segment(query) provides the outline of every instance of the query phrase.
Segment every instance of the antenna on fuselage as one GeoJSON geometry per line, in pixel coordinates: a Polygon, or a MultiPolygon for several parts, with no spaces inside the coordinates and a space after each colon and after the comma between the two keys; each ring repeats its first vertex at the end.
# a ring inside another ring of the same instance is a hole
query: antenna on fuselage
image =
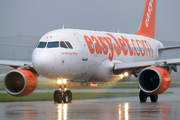
{"type": "Polygon", "coordinates": [[[64,22],[62,28],[63,30],[64,28],[64,22]]]}
{"type": "Polygon", "coordinates": [[[119,30],[118,28],[118,32],[119,34],[119,30]]]}

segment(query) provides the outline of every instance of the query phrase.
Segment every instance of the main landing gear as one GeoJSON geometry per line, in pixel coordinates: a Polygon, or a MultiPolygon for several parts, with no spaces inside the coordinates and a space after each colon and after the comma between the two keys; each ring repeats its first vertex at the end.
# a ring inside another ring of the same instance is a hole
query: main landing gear
{"type": "Polygon", "coordinates": [[[139,96],[140,102],[146,102],[148,97],[150,97],[152,103],[153,102],[157,102],[158,100],[158,95],[148,95],[141,90],[140,89],[139,96]]]}
{"type": "Polygon", "coordinates": [[[59,90],[55,90],[54,93],[54,102],[57,103],[62,103],[62,101],[65,103],[71,103],[72,99],[72,93],[69,89],[68,91],[66,87],[67,86],[67,82],[64,78],[64,80],[59,80],[57,81],[57,85],[59,88],[59,90]]]}

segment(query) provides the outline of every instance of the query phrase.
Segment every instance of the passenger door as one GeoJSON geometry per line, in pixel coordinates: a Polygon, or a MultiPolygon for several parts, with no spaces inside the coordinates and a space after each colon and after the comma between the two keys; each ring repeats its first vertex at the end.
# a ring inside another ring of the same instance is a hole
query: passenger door
{"type": "Polygon", "coordinates": [[[85,42],[81,36],[79,34],[75,33],[74,35],[75,35],[79,42],[81,46],[82,50],[82,59],[83,61],[87,61],[88,59],[88,53],[87,46],[85,42]]]}

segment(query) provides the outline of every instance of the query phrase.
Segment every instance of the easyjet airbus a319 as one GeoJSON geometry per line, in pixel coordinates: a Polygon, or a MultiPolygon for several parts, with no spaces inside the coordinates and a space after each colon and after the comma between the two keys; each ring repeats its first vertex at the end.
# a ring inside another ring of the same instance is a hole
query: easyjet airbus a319
{"type": "Polygon", "coordinates": [[[32,62],[1,60],[0,65],[9,65],[15,69],[6,74],[4,81],[4,86],[6,91],[13,96],[20,97],[28,95],[36,89],[37,85],[37,77],[40,75],[44,77],[57,80],[57,86],[60,88],[54,92],[54,102],[57,103],[70,103],[72,100],[72,92],[66,88],[68,82],[84,82],[88,83],[111,82],[121,82],[123,76],[129,75],[133,75],[138,78],[138,85],[140,89],[139,97],[141,102],[146,102],[148,96],[152,102],[156,102],[158,99],[158,95],[166,91],[171,86],[171,78],[170,74],[172,70],[176,72],[177,70],[176,66],[180,64],[180,59],[157,60],[161,55],[163,50],[175,49],[180,48],[180,46],[168,47],[163,47],[163,44],[154,38],[155,28],[156,0],[147,0],[143,16],[140,27],[136,34],[127,34],[106,32],[71,29],[61,29],[52,31],[44,35],[40,40],[36,48],[34,49],[32,57],[32,62]]]}

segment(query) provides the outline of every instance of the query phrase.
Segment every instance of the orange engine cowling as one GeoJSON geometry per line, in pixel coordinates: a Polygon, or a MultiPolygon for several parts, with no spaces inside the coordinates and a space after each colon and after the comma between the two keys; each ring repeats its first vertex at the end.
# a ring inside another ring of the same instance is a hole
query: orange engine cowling
{"type": "Polygon", "coordinates": [[[27,70],[20,69],[16,69],[11,71],[5,76],[4,81],[4,87],[7,92],[12,95],[18,97],[26,96],[33,92],[36,88],[38,83],[37,78],[31,71],[27,70]]]}
{"type": "Polygon", "coordinates": [[[141,90],[150,95],[156,95],[160,94],[164,92],[170,87],[171,83],[171,77],[169,73],[163,68],[153,67],[148,67],[144,69],[140,72],[140,73],[138,77],[138,84],[141,90]]]}

